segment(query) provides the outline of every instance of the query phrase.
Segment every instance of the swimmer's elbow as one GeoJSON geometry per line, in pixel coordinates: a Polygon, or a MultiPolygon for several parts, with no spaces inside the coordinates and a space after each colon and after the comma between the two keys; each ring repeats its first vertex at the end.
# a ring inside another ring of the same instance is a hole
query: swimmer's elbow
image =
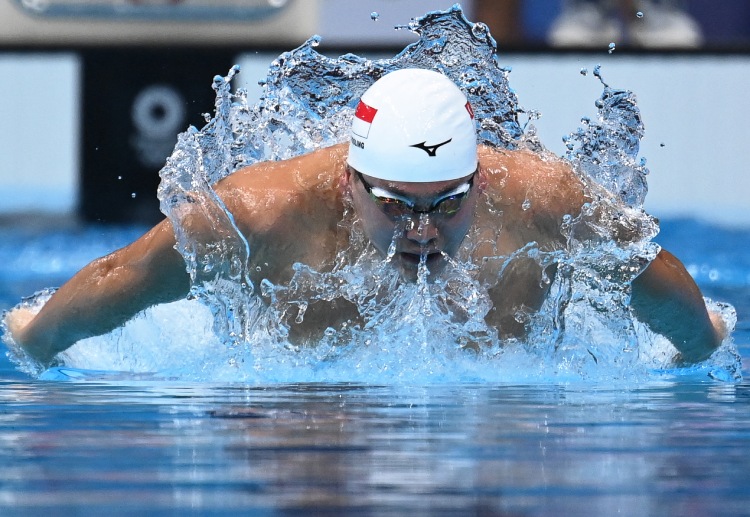
{"type": "Polygon", "coordinates": [[[709,313],[699,289],[680,261],[663,249],[656,258],[632,283],[631,307],[636,318],[645,324],[654,332],[662,335],[669,339],[677,349],[683,362],[694,363],[707,359],[719,346],[727,334],[727,330],[720,315],[709,313]]]}
{"type": "Polygon", "coordinates": [[[644,304],[641,298],[636,303],[631,303],[631,308],[637,320],[644,324],[653,332],[663,336],[669,340],[678,352],[676,360],[682,363],[697,363],[708,359],[720,345],[726,336],[726,329],[720,316],[716,315],[716,322],[713,314],[708,314],[706,311],[695,313],[663,306],[644,304]]]}

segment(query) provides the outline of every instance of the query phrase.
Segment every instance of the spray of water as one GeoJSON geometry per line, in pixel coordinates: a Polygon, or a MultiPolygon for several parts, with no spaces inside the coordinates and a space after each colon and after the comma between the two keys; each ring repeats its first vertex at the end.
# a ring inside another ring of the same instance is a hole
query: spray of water
{"type": "MultiPolygon", "coordinates": [[[[350,54],[334,59],[319,54],[317,36],[272,62],[260,102],[250,105],[244,91],[232,92],[231,83],[239,68],[214,79],[215,110],[202,129],[190,128],[182,135],[162,171],[158,194],[164,214],[171,220],[192,281],[190,300],[150,309],[114,334],[82,341],[61,356],[66,365],[81,368],[156,373],[160,378],[267,383],[272,382],[509,382],[639,378],[672,367],[673,346],[635,322],[628,309],[629,283],[660,250],[652,241],[659,225],[641,209],[647,192],[645,161],[637,157],[644,126],[633,93],[608,87],[598,67],[594,72],[605,89],[597,102],[598,120],[583,119],[581,127],[566,137],[568,159],[592,199],[579,214],[566,216],[560,229],[567,242],[563,250],[543,251],[533,242],[509,255],[491,254],[483,260],[497,264],[498,277],[519,261],[537,264],[543,272],[555,267],[555,277],[541,276],[550,293],[540,312],[516,311],[515,320],[529,331],[526,339],[501,337],[484,319],[493,306],[487,292],[499,279],[482,277],[480,265],[472,262],[471,254],[502,226],[500,215],[486,227],[472,229],[456,258],[447,257],[447,271],[433,279],[422,256],[416,282],[403,282],[391,264],[395,248],[383,259],[366,239],[356,214],[348,207],[339,226],[347,242],[329,269],[320,271],[304,264],[296,264],[291,282],[251,284],[248,264],[253,252],[211,186],[237,169],[260,161],[290,158],[346,140],[354,106],[364,90],[389,71],[407,67],[435,68],[451,78],[467,95],[480,122],[479,140],[490,146],[547,153],[538,139],[532,122],[539,114],[519,107],[486,25],[469,23],[457,5],[446,11],[431,12],[401,28],[419,34],[419,40],[391,59],[369,60],[350,54]],[[299,323],[320,307],[333,311],[351,311],[352,317],[305,345],[291,344],[289,337],[299,323]]],[[[711,360],[694,368],[722,379],[738,379],[741,364],[729,338],[711,360]]],[[[720,307],[732,328],[732,307],[720,307]]],[[[394,231],[397,236],[407,224],[421,224],[407,219],[394,231]]],[[[23,303],[41,306],[43,296],[23,303]]]]}

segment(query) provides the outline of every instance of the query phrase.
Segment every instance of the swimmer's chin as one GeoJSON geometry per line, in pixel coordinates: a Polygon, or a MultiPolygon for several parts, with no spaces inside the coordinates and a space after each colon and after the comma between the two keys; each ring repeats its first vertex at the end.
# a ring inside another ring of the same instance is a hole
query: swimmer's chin
{"type": "MultiPolygon", "coordinates": [[[[421,255],[419,254],[404,252],[400,252],[393,256],[393,262],[399,271],[403,279],[410,282],[416,282],[418,276],[419,266],[421,259],[421,255]]],[[[425,259],[425,264],[429,272],[428,280],[433,279],[445,269],[447,262],[441,253],[435,252],[427,255],[425,259]]]]}

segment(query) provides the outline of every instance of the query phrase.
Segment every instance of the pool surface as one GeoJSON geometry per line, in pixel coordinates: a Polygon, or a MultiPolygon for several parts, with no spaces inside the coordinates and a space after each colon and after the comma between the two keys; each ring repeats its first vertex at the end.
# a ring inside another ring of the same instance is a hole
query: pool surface
{"type": "MultiPolygon", "coordinates": [[[[635,385],[614,385],[594,382],[526,384],[455,384],[423,385],[293,384],[254,385],[158,381],[139,375],[86,374],[62,368],[52,380],[34,380],[19,371],[3,356],[0,360],[0,514],[5,515],[300,515],[319,514],[372,515],[750,515],[750,385],[747,380],[750,349],[750,258],[744,250],[750,230],[727,230],[687,220],[663,222],[659,242],[682,258],[708,297],[733,303],[740,317],[734,337],[743,358],[743,382],[724,383],[702,378],[658,378],[635,385]]],[[[144,228],[83,226],[58,222],[0,226],[0,308],[7,309],[37,289],[60,284],[87,261],[134,239],[144,228]]]]}

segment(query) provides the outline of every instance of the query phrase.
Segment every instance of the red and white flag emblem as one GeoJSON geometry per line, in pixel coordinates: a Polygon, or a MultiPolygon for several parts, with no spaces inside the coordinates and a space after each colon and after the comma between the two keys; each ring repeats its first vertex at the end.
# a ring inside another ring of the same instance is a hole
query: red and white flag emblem
{"type": "Polygon", "coordinates": [[[360,101],[356,109],[352,125],[352,133],[364,139],[368,138],[371,125],[378,110],[360,101]]]}
{"type": "Polygon", "coordinates": [[[465,103],[465,107],[470,116],[473,121],[474,117],[474,112],[470,102],[467,101],[466,105],[465,103]]]}

